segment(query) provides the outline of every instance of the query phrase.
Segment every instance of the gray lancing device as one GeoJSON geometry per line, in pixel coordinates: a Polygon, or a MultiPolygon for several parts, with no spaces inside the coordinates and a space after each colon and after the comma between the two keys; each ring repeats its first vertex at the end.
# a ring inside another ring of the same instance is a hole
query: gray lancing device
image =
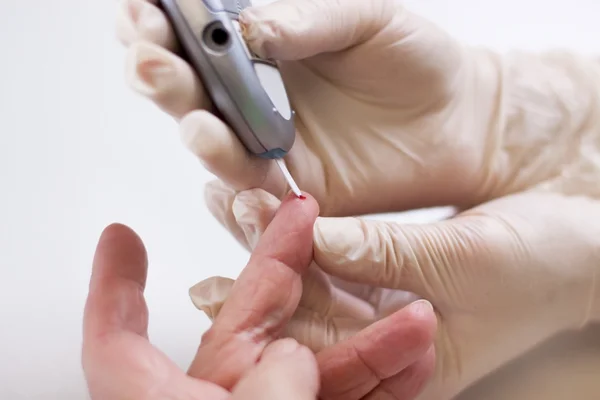
{"type": "Polygon", "coordinates": [[[167,16],[189,63],[198,75],[216,108],[249,152],[262,158],[277,159],[284,157],[294,144],[295,136],[294,113],[291,109],[276,63],[256,56],[249,50],[235,25],[242,10],[251,5],[248,0],[160,0],[160,5],[167,16]],[[276,74],[276,81],[281,82],[278,88],[280,93],[273,92],[273,86],[261,81],[258,72],[276,74]]]}

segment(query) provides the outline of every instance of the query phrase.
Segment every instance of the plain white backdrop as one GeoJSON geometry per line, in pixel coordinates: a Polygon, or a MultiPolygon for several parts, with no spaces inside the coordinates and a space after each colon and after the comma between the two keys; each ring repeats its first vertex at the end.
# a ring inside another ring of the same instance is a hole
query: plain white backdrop
{"type": "MultiPolygon", "coordinates": [[[[0,399],[87,399],[80,363],[81,320],[95,244],[102,229],[111,222],[122,222],[134,228],[147,244],[150,260],[147,299],[150,310],[150,337],[155,344],[185,369],[189,362],[209,321],[191,305],[186,290],[198,281],[212,275],[236,276],[249,256],[210,216],[203,202],[203,186],[211,177],[180,143],[176,124],[152,105],[131,92],[124,83],[124,51],[114,37],[115,0],[1,0],[0,13],[0,399]]],[[[406,4],[442,25],[467,43],[488,45],[499,50],[517,48],[537,50],[550,47],[566,47],[586,53],[600,50],[600,4],[597,0],[561,2],[530,0],[481,1],[475,0],[412,0],[406,4]]]]}

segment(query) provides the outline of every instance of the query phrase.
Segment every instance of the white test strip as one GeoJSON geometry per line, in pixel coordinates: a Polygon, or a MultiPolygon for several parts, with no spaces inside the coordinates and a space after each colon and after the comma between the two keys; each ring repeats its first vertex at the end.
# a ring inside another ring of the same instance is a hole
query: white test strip
{"type": "Polygon", "coordinates": [[[302,195],[301,191],[300,190],[292,176],[287,168],[283,159],[275,159],[276,162],[283,174],[286,180],[292,191],[297,197],[301,197],[302,195]]]}

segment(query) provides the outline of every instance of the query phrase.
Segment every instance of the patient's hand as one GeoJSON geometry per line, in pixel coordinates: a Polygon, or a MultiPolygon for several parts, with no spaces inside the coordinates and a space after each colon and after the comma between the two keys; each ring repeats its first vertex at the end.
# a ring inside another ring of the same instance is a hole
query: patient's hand
{"type": "Polygon", "coordinates": [[[295,199],[286,203],[259,245],[235,288],[231,292],[230,301],[204,339],[187,374],[150,343],[147,334],[148,312],[143,293],[147,274],[147,263],[144,245],[134,232],[122,225],[113,225],[105,230],[97,246],[84,321],[83,365],[91,397],[102,400],[125,399],[222,400],[273,400],[287,398],[315,400],[318,388],[318,370],[313,354],[292,339],[277,340],[296,307],[301,295],[300,275],[307,269],[312,257],[312,229],[318,210],[315,201],[295,199]]]}
{"type": "MultiPolygon", "coordinates": [[[[374,291],[363,285],[354,285],[329,277],[313,262],[302,278],[302,296],[291,320],[285,328],[284,335],[293,337],[315,351],[319,366],[322,387],[319,395],[322,400],[342,399],[347,400],[364,399],[376,399],[393,394],[395,398],[409,400],[416,396],[433,373],[435,356],[432,344],[436,326],[436,318],[430,304],[423,300],[404,307],[413,299],[405,292],[378,289],[374,291]]],[[[254,249],[254,254],[277,220],[280,204],[278,199],[261,190],[241,192],[232,203],[238,226],[244,233],[243,243],[250,249],[254,249]]],[[[249,273],[249,266],[237,281],[219,277],[210,278],[193,287],[191,293],[194,303],[217,323],[233,302],[231,295],[240,284],[240,280],[249,273]]],[[[291,293],[289,285],[270,285],[273,304],[280,295],[291,293]]],[[[263,272],[263,281],[256,280],[256,287],[261,287],[270,274],[257,270],[256,274],[263,272]]],[[[255,301],[250,296],[244,299],[246,303],[255,301]]],[[[243,308],[245,304],[240,302],[237,306],[243,308]]]]}

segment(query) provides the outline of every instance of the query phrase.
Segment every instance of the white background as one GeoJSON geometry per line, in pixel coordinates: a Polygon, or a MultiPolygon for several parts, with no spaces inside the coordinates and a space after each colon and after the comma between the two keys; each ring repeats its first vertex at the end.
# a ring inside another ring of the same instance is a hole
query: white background
{"type": "MultiPolygon", "coordinates": [[[[203,204],[202,185],[211,178],[180,144],[175,123],[126,87],[123,78],[124,52],[114,37],[113,17],[116,3],[110,0],[0,0],[0,399],[82,399],[87,397],[80,367],[81,319],[94,247],[102,228],[115,220],[132,226],[146,242],[151,260],[147,293],[150,312],[150,335],[154,343],[185,368],[189,362],[208,321],[189,302],[187,288],[210,275],[236,276],[248,256],[211,217],[203,204]]],[[[556,2],[525,0],[484,1],[474,0],[413,0],[407,4],[449,29],[453,34],[470,43],[489,45],[501,51],[513,47],[532,49],[560,46],[587,52],[597,50],[600,43],[600,2],[579,0],[556,2]]]]}

